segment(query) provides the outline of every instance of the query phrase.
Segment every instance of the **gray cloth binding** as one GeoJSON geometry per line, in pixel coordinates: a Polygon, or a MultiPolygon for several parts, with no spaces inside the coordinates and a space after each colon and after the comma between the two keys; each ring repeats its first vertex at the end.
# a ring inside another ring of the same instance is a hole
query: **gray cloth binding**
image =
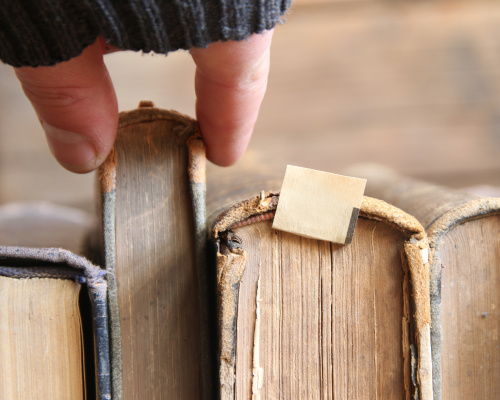
{"type": "Polygon", "coordinates": [[[0,246],[0,275],[16,278],[41,277],[68,279],[72,273],[74,278],[80,283],[86,283],[89,292],[92,308],[96,369],[97,399],[102,400],[111,400],[109,349],[107,306],[107,284],[104,277],[107,273],[86,259],[64,249],[42,248],[8,247],[0,246]]]}
{"type": "Polygon", "coordinates": [[[110,362],[113,399],[120,400],[122,397],[122,369],[121,346],[121,334],[116,282],[114,281],[115,261],[115,204],[116,192],[115,190],[102,194],[104,251],[106,269],[109,273],[108,286],[108,304],[110,336],[110,362]]]}

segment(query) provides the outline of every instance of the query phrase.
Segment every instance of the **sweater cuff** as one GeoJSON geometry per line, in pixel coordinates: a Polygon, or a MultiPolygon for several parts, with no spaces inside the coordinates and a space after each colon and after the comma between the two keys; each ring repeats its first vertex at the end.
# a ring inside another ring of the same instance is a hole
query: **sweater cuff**
{"type": "Polygon", "coordinates": [[[214,41],[244,40],[254,33],[259,33],[273,28],[282,18],[290,6],[291,0],[90,0],[0,0],[0,60],[15,67],[30,66],[50,66],[80,55],[84,48],[93,43],[101,35],[109,45],[121,49],[165,54],[172,51],[194,47],[205,47],[214,41]]]}

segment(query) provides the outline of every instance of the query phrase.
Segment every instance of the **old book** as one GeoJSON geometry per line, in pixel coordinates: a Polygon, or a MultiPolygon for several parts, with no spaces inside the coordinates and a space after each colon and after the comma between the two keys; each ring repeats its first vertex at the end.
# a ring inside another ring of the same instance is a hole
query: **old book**
{"type": "MultiPolygon", "coordinates": [[[[216,280],[218,304],[219,342],[219,387],[221,400],[246,399],[352,399],[379,398],[390,399],[432,399],[427,238],[420,223],[404,212],[379,200],[364,197],[352,244],[340,245],[273,230],[271,225],[279,198],[279,193],[263,192],[257,196],[232,202],[214,215],[210,233],[216,248],[216,280]]],[[[209,208],[220,206],[222,200],[210,194],[209,208]]],[[[221,189],[226,193],[232,193],[234,199],[237,195],[234,191],[221,189]]]]}
{"type": "Polygon", "coordinates": [[[102,270],[80,255],[87,254],[87,236],[92,228],[91,219],[82,212],[62,207],[43,204],[10,204],[0,207],[0,399],[61,399],[109,398],[110,393],[106,306],[106,283],[102,276],[102,270]],[[93,342],[96,352],[93,356],[93,342]]]}
{"type": "Polygon", "coordinates": [[[368,178],[367,191],[392,203],[418,218],[427,231],[431,252],[430,284],[434,399],[453,399],[457,398],[478,399],[496,399],[500,390],[500,348],[498,333],[500,329],[500,198],[484,198],[409,178],[383,168],[373,166],[364,168],[365,172],[358,172],[368,178]]]}
{"type": "Polygon", "coordinates": [[[208,327],[208,287],[202,252],[205,240],[205,166],[204,149],[195,120],[176,112],[158,109],[148,102],[142,102],[140,108],[120,115],[118,134],[114,150],[100,170],[99,179],[102,198],[105,265],[109,275],[109,302],[111,325],[111,344],[113,399],[184,399],[210,399],[212,391],[210,333],[208,327]]]}

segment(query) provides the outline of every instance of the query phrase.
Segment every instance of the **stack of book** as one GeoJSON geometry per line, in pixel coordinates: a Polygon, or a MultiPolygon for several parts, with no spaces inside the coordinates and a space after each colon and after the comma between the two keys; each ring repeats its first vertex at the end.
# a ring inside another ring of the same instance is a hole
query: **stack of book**
{"type": "Polygon", "coordinates": [[[500,390],[500,314],[500,199],[474,197],[370,168],[359,174],[368,176],[367,195],[363,199],[351,244],[336,244],[272,229],[272,222],[280,200],[279,179],[272,185],[256,180],[250,185],[227,181],[211,189],[210,201],[206,202],[204,146],[195,120],[175,112],[161,110],[144,101],[138,109],[121,114],[117,141],[114,150],[99,171],[99,223],[77,211],[50,206],[5,206],[0,209],[0,356],[0,399],[223,399],[443,399],[468,398],[493,399],[500,390]]]}

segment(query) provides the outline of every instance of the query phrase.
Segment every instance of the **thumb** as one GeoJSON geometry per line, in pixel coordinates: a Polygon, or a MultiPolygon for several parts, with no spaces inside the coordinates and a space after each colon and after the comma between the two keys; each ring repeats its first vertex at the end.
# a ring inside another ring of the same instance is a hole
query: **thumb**
{"type": "Polygon", "coordinates": [[[21,83],[24,92],[30,101],[44,129],[51,152],[61,165],[72,172],[83,173],[92,171],[104,161],[114,142],[118,120],[118,110],[116,97],[112,83],[103,60],[103,49],[101,43],[97,41],[83,51],[81,55],[70,60],[50,67],[24,67],[16,69],[16,74],[21,83]]]}

